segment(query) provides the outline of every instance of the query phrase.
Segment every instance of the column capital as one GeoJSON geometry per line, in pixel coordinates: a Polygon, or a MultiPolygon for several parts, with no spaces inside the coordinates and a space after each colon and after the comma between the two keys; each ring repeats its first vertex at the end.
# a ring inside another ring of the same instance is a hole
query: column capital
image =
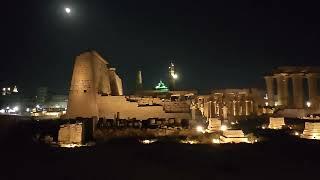
{"type": "Polygon", "coordinates": [[[272,75],[267,75],[263,77],[266,79],[272,79],[276,78],[272,75]]]}
{"type": "Polygon", "coordinates": [[[293,73],[288,76],[292,77],[304,77],[305,74],[303,73],[293,73]]]}
{"type": "Polygon", "coordinates": [[[319,77],[319,73],[307,73],[304,75],[308,78],[318,78],[319,77]]]}
{"type": "Polygon", "coordinates": [[[288,77],[290,75],[287,73],[278,73],[276,74],[273,75],[277,78],[280,77],[288,77]]]}

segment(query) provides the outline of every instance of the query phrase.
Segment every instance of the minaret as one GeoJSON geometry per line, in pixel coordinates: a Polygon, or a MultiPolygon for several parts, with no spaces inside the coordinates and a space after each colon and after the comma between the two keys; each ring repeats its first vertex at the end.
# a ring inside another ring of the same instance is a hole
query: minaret
{"type": "Polygon", "coordinates": [[[169,90],[173,91],[174,89],[175,91],[175,82],[178,77],[178,76],[175,72],[175,68],[173,63],[171,61],[169,68],[169,90]]]}
{"type": "Polygon", "coordinates": [[[140,69],[137,73],[136,80],[136,90],[142,90],[143,86],[142,81],[142,72],[140,69]]]}

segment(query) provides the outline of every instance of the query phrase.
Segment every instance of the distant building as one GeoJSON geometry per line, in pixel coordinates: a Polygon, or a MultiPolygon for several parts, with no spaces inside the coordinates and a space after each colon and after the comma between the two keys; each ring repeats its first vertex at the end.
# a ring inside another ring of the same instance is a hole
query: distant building
{"type": "Polygon", "coordinates": [[[2,93],[0,97],[0,114],[11,114],[16,115],[20,113],[21,106],[20,105],[21,99],[21,95],[18,90],[17,86],[7,86],[2,88],[2,93]]]}
{"type": "Polygon", "coordinates": [[[39,87],[37,90],[36,99],[36,103],[39,104],[44,104],[46,102],[48,95],[48,87],[39,87]]]}

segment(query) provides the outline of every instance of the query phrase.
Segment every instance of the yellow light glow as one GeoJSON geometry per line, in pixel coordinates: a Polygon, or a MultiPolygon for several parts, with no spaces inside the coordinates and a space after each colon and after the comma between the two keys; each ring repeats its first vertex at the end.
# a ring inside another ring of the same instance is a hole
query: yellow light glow
{"type": "Polygon", "coordinates": [[[212,139],[212,143],[215,144],[220,144],[220,140],[218,139],[212,139]]]}
{"type": "Polygon", "coordinates": [[[60,112],[45,112],[45,115],[48,116],[52,116],[59,117],[60,116],[60,112]]]}
{"type": "Polygon", "coordinates": [[[221,131],[225,131],[229,128],[225,125],[222,125],[220,128],[221,131]]]}
{"type": "Polygon", "coordinates": [[[204,132],[204,128],[201,126],[197,126],[196,128],[197,132],[199,132],[203,133],[204,132]]]}
{"type": "Polygon", "coordinates": [[[58,145],[63,148],[75,148],[88,146],[92,146],[92,145],[88,143],[89,144],[76,144],[70,143],[72,144],[66,144],[62,143],[58,145]]]}
{"type": "Polygon", "coordinates": [[[198,144],[199,142],[195,140],[181,140],[180,142],[184,144],[198,144]]]}
{"type": "Polygon", "coordinates": [[[311,106],[311,102],[307,101],[306,104],[309,109],[311,106]]]}
{"type": "Polygon", "coordinates": [[[149,139],[151,140],[147,139],[145,140],[144,140],[139,141],[143,144],[149,144],[153,143],[157,141],[157,139],[149,139]]]}
{"type": "Polygon", "coordinates": [[[294,135],[299,136],[299,132],[295,132],[294,135]]]}

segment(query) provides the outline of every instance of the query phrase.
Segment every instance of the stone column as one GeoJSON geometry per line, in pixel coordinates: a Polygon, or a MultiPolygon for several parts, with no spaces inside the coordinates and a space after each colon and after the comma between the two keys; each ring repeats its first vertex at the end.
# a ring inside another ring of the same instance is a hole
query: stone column
{"type": "Polygon", "coordinates": [[[310,74],[306,74],[307,79],[308,83],[308,88],[309,100],[311,103],[311,107],[315,105],[316,105],[317,97],[318,96],[317,91],[318,90],[317,87],[317,82],[318,74],[314,73],[308,73],[310,74]]]}
{"type": "Polygon", "coordinates": [[[217,113],[217,101],[214,101],[214,117],[216,117],[217,113]]]}
{"type": "Polygon", "coordinates": [[[274,106],[274,86],[273,88],[274,77],[272,76],[265,76],[266,86],[268,98],[268,103],[270,106],[274,106]]]}
{"type": "Polygon", "coordinates": [[[207,102],[209,103],[209,105],[208,110],[209,110],[208,114],[208,118],[211,118],[212,116],[212,101],[207,102]]]}
{"type": "Polygon", "coordinates": [[[288,78],[287,74],[283,73],[276,75],[277,85],[277,91],[278,101],[278,105],[288,106],[288,78]]]}
{"type": "Polygon", "coordinates": [[[250,101],[249,100],[245,100],[245,114],[246,116],[250,115],[250,109],[249,105],[250,101]]]}
{"type": "Polygon", "coordinates": [[[250,102],[250,113],[254,113],[254,104],[252,100],[250,102]]]}
{"type": "Polygon", "coordinates": [[[291,74],[292,79],[293,91],[293,104],[294,108],[303,108],[304,106],[304,99],[303,86],[303,82],[304,74],[302,73],[291,74]]]}
{"type": "Polygon", "coordinates": [[[236,113],[236,100],[231,101],[234,102],[232,104],[233,112],[233,116],[234,116],[238,115],[236,113]]]}
{"type": "Polygon", "coordinates": [[[225,106],[224,105],[222,109],[223,113],[223,119],[226,120],[227,120],[228,114],[228,109],[226,105],[225,106]]]}

